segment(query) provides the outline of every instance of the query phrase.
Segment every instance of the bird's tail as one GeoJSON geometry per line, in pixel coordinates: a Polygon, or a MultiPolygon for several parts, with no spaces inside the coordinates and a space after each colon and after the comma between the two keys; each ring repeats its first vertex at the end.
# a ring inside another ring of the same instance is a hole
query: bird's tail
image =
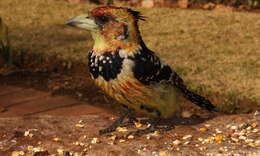
{"type": "Polygon", "coordinates": [[[170,81],[174,83],[172,84],[179,89],[180,89],[184,96],[186,98],[192,102],[200,107],[209,111],[215,112],[219,112],[218,111],[214,105],[207,99],[187,89],[188,88],[184,85],[183,80],[179,77],[177,73],[173,72],[171,76],[172,81],[170,81]]]}
{"type": "Polygon", "coordinates": [[[200,107],[208,110],[209,111],[217,112],[217,110],[215,106],[207,99],[206,98],[199,95],[189,90],[185,87],[186,88],[181,88],[182,92],[183,92],[185,97],[192,102],[200,107]]]}

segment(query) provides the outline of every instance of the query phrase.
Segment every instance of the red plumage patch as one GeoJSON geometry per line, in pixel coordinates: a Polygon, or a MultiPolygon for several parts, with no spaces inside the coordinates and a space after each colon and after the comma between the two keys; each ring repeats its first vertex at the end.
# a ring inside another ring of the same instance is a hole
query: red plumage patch
{"type": "MultiPolygon", "coordinates": [[[[91,9],[91,14],[94,16],[102,15],[107,14],[109,14],[105,11],[107,10],[114,9],[118,9],[118,7],[112,6],[101,6],[103,7],[98,7],[93,9],[92,11],[91,9]]],[[[112,15],[111,13],[110,15],[112,15]]]]}

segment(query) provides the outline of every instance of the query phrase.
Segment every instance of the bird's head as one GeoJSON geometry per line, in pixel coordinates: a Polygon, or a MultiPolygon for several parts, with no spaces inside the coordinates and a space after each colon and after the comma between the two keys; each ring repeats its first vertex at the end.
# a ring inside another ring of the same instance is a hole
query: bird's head
{"type": "Polygon", "coordinates": [[[92,36],[94,40],[94,51],[112,51],[118,48],[122,48],[126,49],[130,51],[137,50],[139,46],[142,39],[138,27],[138,20],[143,20],[143,18],[139,12],[126,8],[110,6],[105,6],[101,7],[98,7],[91,10],[87,13],[78,16],[73,18],[67,22],[68,25],[91,31],[92,36]]]}

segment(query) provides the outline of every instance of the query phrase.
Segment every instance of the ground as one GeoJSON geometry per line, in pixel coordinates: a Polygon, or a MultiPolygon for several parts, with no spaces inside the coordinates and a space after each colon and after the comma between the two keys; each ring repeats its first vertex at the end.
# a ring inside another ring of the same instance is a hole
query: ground
{"type": "MultiPolygon", "coordinates": [[[[75,155],[81,155],[123,155],[191,155],[203,155],[207,154],[211,155],[224,154],[239,154],[243,155],[247,154],[256,155],[260,153],[260,115],[257,111],[247,114],[235,114],[231,115],[220,113],[213,114],[196,108],[189,112],[192,116],[188,118],[174,119],[173,123],[176,127],[171,131],[159,133],[153,133],[139,137],[126,137],[127,132],[139,129],[131,127],[127,129],[121,128],[115,133],[100,136],[97,130],[107,127],[118,115],[124,111],[118,107],[115,102],[99,92],[97,92],[95,87],[88,86],[87,91],[83,91],[79,86],[75,86],[69,81],[70,77],[65,74],[63,76],[56,73],[18,73],[7,76],[0,77],[1,85],[0,97],[1,105],[5,108],[0,115],[0,151],[0,155],[6,156],[18,153],[25,153],[33,155],[50,155],[48,154],[65,155],[69,152],[75,155]],[[67,86],[60,86],[60,84],[67,84],[67,86]],[[47,86],[51,86],[49,90],[47,86]]],[[[147,125],[142,125],[142,129],[147,125]]]]}

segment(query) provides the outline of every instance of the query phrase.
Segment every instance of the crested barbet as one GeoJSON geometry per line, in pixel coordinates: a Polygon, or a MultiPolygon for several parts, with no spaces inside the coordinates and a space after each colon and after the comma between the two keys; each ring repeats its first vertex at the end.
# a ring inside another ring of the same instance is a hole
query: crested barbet
{"type": "MultiPolygon", "coordinates": [[[[146,46],[141,36],[138,26],[138,21],[145,18],[138,12],[128,8],[109,6],[103,6],[92,9],[87,13],[73,18],[67,22],[68,25],[84,29],[91,31],[92,38],[94,39],[94,45],[88,56],[88,65],[90,73],[96,85],[102,89],[103,91],[129,109],[128,113],[124,114],[109,127],[100,131],[101,134],[113,131],[123,123],[124,118],[128,118],[133,123],[136,118],[131,117],[131,112],[135,111],[153,119],[152,125],[145,130],[141,130],[140,134],[160,129],[157,125],[161,119],[168,119],[174,116],[180,112],[180,98],[184,97],[200,107],[212,111],[216,111],[216,109],[209,100],[187,89],[183,81],[176,72],[172,70],[170,66],[162,62],[158,56],[146,46]]],[[[168,126],[163,128],[170,129],[168,126]]],[[[136,134],[140,133],[137,130],[136,134]]]]}

